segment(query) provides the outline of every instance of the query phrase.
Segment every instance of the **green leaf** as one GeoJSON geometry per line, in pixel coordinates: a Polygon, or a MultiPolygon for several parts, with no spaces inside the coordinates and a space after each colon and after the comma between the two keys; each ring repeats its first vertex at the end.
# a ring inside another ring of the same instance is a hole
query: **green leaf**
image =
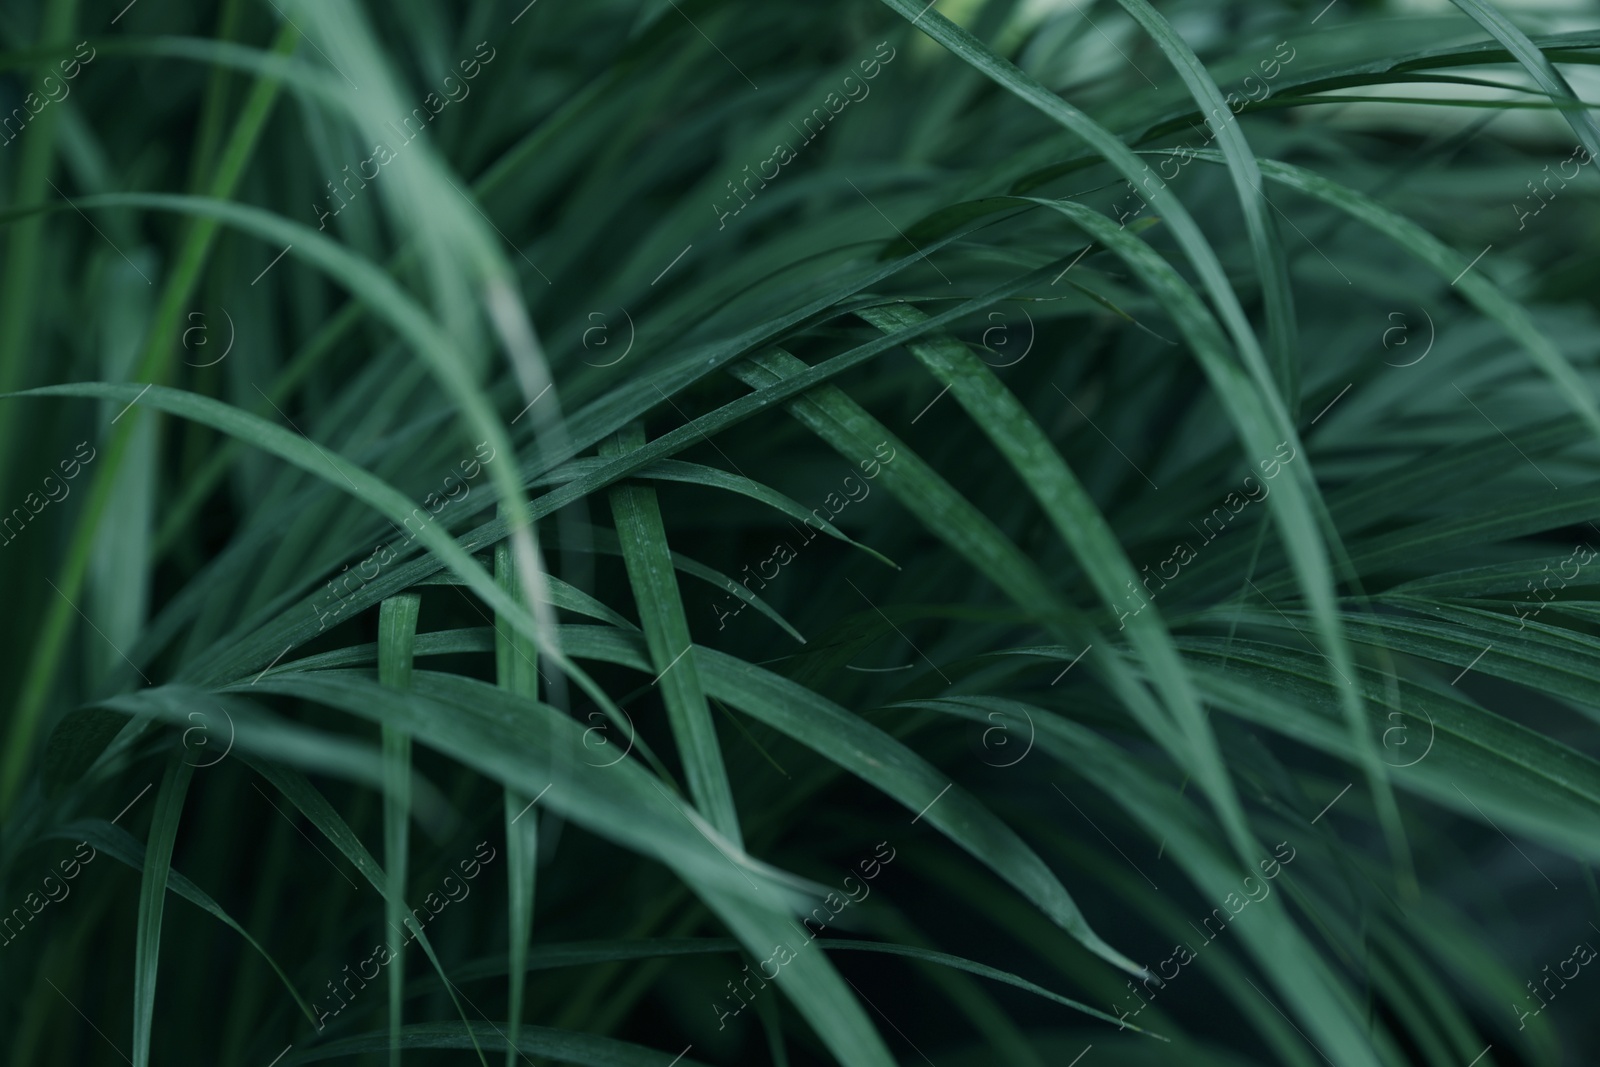
{"type": "Polygon", "coordinates": [[[160,953],[161,930],[172,856],[185,799],[194,768],[183,757],[181,750],[169,755],[165,773],[158,791],[142,868],[136,934],[136,954],[133,1001],[133,1062],[136,1067],[148,1067],[160,953]]]}
{"type": "MultiPolygon", "coordinates": [[[[507,1067],[513,1066],[522,1025],[526,965],[532,928],[538,859],[538,814],[531,811],[538,799],[507,788],[503,793],[506,831],[510,990],[507,1029],[507,1067]]],[[[496,683],[502,688],[533,701],[539,697],[538,648],[523,635],[514,631],[508,633],[497,626],[495,630],[496,683]]],[[[510,596],[516,597],[521,586],[517,576],[515,557],[506,541],[495,545],[495,579],[510,596]]]]}
{"type": "MultiPolygon", "coordinates": [[[[378,890],[387,903],[395,898],[388,876],[366,849],[345,821],[332,806],[303,776],[265,762],[242,757],[246,763],[282,793],[287,800],[307,818],[318,831],[346,857],[372,887],[378,890]]],[[[425,931],[413,921],[413,925],[407,927],[421,946],[444,986],[470,1037],[473,1032],[454,985],[450,980],[425,931]]],[[[375,686],[368,699],[378,701],[387,699],[400,700],[402,691],[388,691],[375,686]]],[[[482,1067],[487,1067],[487,1061],[475,1038],[472,1043],[482,1067]]],[[[401,899],[402,911],[411,914],[401,899]]],[[[379,718],[379,725],[386,725],[386,719],[379,718]]]]}
{"type": "MultiPolygon", "coordinates": [[[[1451,281],[1477,309],[1500,324],[1546,374],[1577,413],[1600,435],[1600,412],[1591,389],[1553,345],[1537,329],[1527,311],[1507,297],[1481,271],[1465,269],[1471,265],[1469,258],[1456,253],[1415,224],[1361,193],[1305,169],[1277,161],[1260,160],[1262,173],[1269,179],[1303,192],[1348,214],[1395,241],[1411,255],[1451,281]]],[[[1198,157],[1219,161],[1215,153],[1197,152],[1198,157]]]]}
{"type": "MultiPolygon", "coordinates": [[[[169,866],[166,888],[171,892],[189,901],[223,923],[239,935],[271,967],[308,1022],[315,1024],[316,1018],[311,1007],[276,960],[255,938],[212,898],[181,873],[169,866]]],[[[144,872],[145,854],[138,841],[120,827],[103,820],[85,820],[64,825],[47,835],[48,839],[70,841],[88,841],[97,852],[103,852],[136,871],[144,872]]]]}
{"type": "MultiPolygon", "coordinates": [[[[742,834],[721,748],[693,657],[686,658],[693,644],[675,577],[664,526],[653,488],[625,483],[613,487],[609,494],[618,536],[645,637],[657,675],[652,684],[659,686],[694,803],[718,831],[737,847],[742,848],[742,834]]],[[[643,431],[636,427],[622,432],[602,450],[605,456],[623,455],[644,445],[643,431]]]]}
{"type": "MultiPolygon", "coordinates": [[[[821,531],[836,539],[853,546],[892,567],[896,566],[890,559],[845,534],[823,516],[817,514],[822,508],[808,510],[791,498],[759,482],[712,467],[675,460],[660,460],[634,472],[633,477],[637,478],[717,488],[744,496],[762,503],[803,523],[815,522],[821,531]]],[[[537,483],[558,483],[567,478],[590,472],[604,465],[603,460],[574,460],[541,479],[537,483]]]]}
{"type": "MultiPolygon", "coordinates": [[[[528,757],[547,742],[554,750],[549,757],[568,770],[542,801],[577,824],[637,852],[654,857],[678,873],[751,952],[770,956],[773,945],[805,936],[794,920],[799,882],[747,856],[690,808],[680,807],[652,776],[627,759],[602,767],[586,760],[585,730],[549,707],[460,676],[417,672],[412,690],[376,703],[371,679],[345,671],[263,677],[256,688],[318,701],[366,719],[397,726],[417,740],[523,793],[538,793],[538,773],[530,770],[528,757]]],[[[801,951],[781,972],[778,984],[834,1054],[851,1067],[892,1067],[893,1061],[863,1011],[824,956],[801,951]]],[[[347,855],[365,856],[351,838],[347,855]]],[[[628,650],[643,665],[643,649],[628,650]]],[[[374,868],[369,880],[382,877],[374,868]]]]}
{"type": "MultiPolygon", "coordinates": [[[[710,696],[721,699],[796,740],[890,796],[996,872],[1096,955],[1134,974],[1141,968],[1096,935],[1060,881],[1028,846],[989,810],[909,749],[870,724],[802,686],[730,656],[699,647],[693,653],[710,696]]],[[[641,655],[636,641],[590,627],[566,630],[575,654],[648,670],[650,662],[641,655]]]]}
{"type": "MultiPolygon", "coordinates": [[[[1233,911],[1224,898],[1238,894],[1242,877],[1256,872],[1256,864],[1250,860],[1241,865],[1208,840],[1191,806],[1182,804],[1169,786],[1152,780],[1121,748],[1088,729],[1044,709],[1014,701],[985,697],[962,697],[944,700],[911,702],[908,706],[923,707],[986,723],[991,712],[1024,717],[1036,727],[1038,744],[1064,765],[1072,768],[1117,802],[1155,838],[1165,840],[1174,860],[1210,899],[1233,911]]],[[[1384,1049],[1394,1049],[1386,1034],[1372,1034],[1358,1019],[1356,1001],[1320,955],[1311,950],[1278,898],[1270,897],[1244,922],[1237,923],[1237,936],[1247,944],[1259,967],[1273,976],[1278,990],[1296,1013],[1318,1048],[1344,1062],[1377,1065],[1384,1049]]],[[[1293,868],[1285,864],[1278,877],[1293,877],[1293,868]]],[[[1297,842],[1294,853],[1310,844],[1297,842]]]]}
{"type": "MultiPolygon", "coordinates": [[[[385,726],[381,732],[385,772],[384,795],[384,823],[386,894],[386,923],[392,929],[401,929],[409,915],[405,906],[409,866],[409,835],[411,816],[411,737],[385,726]]],[[[378,669],[382,684],[396,690],[409,688],[413,666],[413,652],[421,598],[415,594],[404,594],[383,600],[379,615],[378,669]]],[[[391,1067],[398,1067],[400,1060],[399,1034],[403,1025],[404,947],[403,940],[388,972],[391,1067]]]]}
{"type": "MultiPolygon", "coordinates": [[[[907,345],[927,369],[944,384],[1024,481],[1108,608],[1115,610],[1123,595],[1123,588],[1136,589],[1139,577],[1098,508],[1026,410],[965,347],[948,338],[940,337],[907,345]]],[[[1253,850],[1250,833],[1215,742],[1164,625],[1154,611],[1129,629],[1129,638],[1143,659],[1188,747],[1169,747],[1204,784],[1242,855],[1253,850]]],[[[860,311],[869,322],[888,333],[925,320],[921,312],[907,305],[860,311]]],[[[1147,728],[1160,738],[1160,723],[1147,721],[1147,728]]]]}
{"type": "Polygon", "coordinates": [[[1561,112],[1592,158],[1600,158],[1600,129],[1587,107],[1541,49],[1503,13],[1485,0],[1452,0],[1458,7],[1499,41],[1524,68],[1551,100],[1561,106],[1561,112]]]}
{"type": "MultiPolygon", "coordinates": [[[[1268,201],[1259,168],[1229,104],[1202,63],[1168,21],[1145,0],[1118,0],[1160,47],[1182,79],[1219,140],[1243,212],[1246,230],[1265,302],[1277,388],[1288,398],[1291,416],[1298,412],[1299,392],[1298,337],[1285,251],[1274,219],[1267,214],[1268,201]]],[[[1159,183],[1162,178],[1145,168],[1140,185],[1152,179],[1159,183]]]]}

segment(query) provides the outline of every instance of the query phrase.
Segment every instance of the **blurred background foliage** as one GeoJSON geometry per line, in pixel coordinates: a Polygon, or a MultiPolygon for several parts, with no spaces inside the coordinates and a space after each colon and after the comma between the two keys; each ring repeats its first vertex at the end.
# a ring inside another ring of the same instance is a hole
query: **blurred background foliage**
{"type": "Polygon", "coordinates": [[[1596,887],[1600,622],[1596,373],[1598,24],[1587,3],[890,0],[775,5],[714,0],[253,1],[17,2],[0,12],[0,175],[6,206],[0,291],[0,658],[0,1042],[7,1063],[894,1064],[1579,1064],[1595,1046],[1596,887]]]}

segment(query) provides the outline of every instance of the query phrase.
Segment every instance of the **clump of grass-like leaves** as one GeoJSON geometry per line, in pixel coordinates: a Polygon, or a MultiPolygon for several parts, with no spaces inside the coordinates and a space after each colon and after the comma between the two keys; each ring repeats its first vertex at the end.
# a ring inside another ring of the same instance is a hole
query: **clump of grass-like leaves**
{"type": "Polygon", "coordinates": [[[0,1042],[6,1063],[739,1064],[1569,1064],[1600,1037],[1590,1012],[1600,812],[1600,407],[1596,403],[1600,21],[1559,8],[1117,0],[434,2],[137,0],[123,9],[27,0],[1,16],[0,175],[7,203],[0,252],[0,674],[0,1042]]]}

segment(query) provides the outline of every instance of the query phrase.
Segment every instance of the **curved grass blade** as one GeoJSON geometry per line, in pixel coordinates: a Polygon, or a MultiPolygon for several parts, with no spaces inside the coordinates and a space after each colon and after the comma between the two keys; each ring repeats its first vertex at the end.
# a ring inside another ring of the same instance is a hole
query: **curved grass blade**
{"type": "MultiPolygon", "coordinates": [[[[1528,834],[1577,858],[1600,859],[1593,835],[1580,828],[1592,823],[1600,809],[1600,765],[1590,758],[1437,687],[1402,680],[1399,699],[1391,699],[1364,671],[1359,681],[1366,686],[1376,721],[1391,730],[1399,723],[1416,736],[1426,755],[1417,756],[1395,744],[1396,760],[1410,765],[1397,782],[1403,787],[1474,820],[1492,819],[1495,824],[1528,834]],[[1470,799],[1451,782],[1473,782],[1470,799]]],[[[1332,723],[1325,683],[1318,680],[1314,657],[1295,648],[1236,639],[1229,646],[1216,639],[1185,641],[1185,646],[1196,665],[1196,679],[1220,709],[1320,750],[1342,755],[1349,753],[1348,735],[1332,723]],[[1307,713],[1296,716],[1282,715],[1285,698],[1307,713]],[[1247,684],[1255,676],[1262,684],[1247,684]]]]}
{"type": "MultiPolygon", "coordinates": [[[[850,537],[825,518],[817,518],[815,509],[808,511],[798,502],[762,483],[709,466],[677,460],[659,460],[634,472],[632,476],[638,478],[718,488],[756,500],[802,522],[816,522],[821,531],[870,555],[895,569],[899,569],[890,559],[868,546],[850,537]]],[[[565,480],[564,475],[574,476],[592,471],[604,465],[601,460],[576,460],[537,480],[533,484],[558,483],[565,480]]]]}
{"type": "MultiPolygon", "coordinates": [[[[381,269],[306,224],[289,220],[256,207],[201,197],[160,194],[120,194],[80,200],[80,206],[117,206],[176,212],[228,224],[271,243],[281,243],[352,291],[400,335],[427,364],[461,412],[465,423],[489,445],[493,456],[514,454],[504,426],[474,379],[472,362],[457,342],[381,269]]],[[[491,464],[487,465],[501,499],[512,509],[507,536],[527,538],[521,524],[527,507],[520,484],[509,463],[491,464]]],[[[509,616],[536,633],[536,623],[524,620],[528,613],[509,603],[509,616]]],[[[260,426],[274,425],[236,410],[245,421],[260,426]]],[[[482,590],[496,591],[492,581],[480,572],[482,590]]],[[[320,477],[327,476],[327,463],[308,471],[320,477]]],[[[529,594],[536,605],[541,599],[534,588],[529,594]]],[[[173,412],[196,418],[191,411],[173,412]]],[[[151,406],[161,407],[152,397],[151,406]]]]}
{"type": "MultiPolygon", "coordinates": [[[[1285,251],[1275,222],[1266,212],[1267,200],[1259,168],[1230,106],[1203,64],[1169,22],[1145,0],[1118,0],[1164,52],[1185,83],[1219,140],[1245,217],[1246,229],[1260,282],[1268,320],[1269,342],[1278,387],[1287,399],[1291,418],[1297,414],[1299,399],[1298,337],[1285,251]]],[[[1143,180],[1162,180],[1146,168],[1143,180]]]]}
{"type": "MultiPolygon", "coordinates": [[[[1011,829],[974,798],[900,742],[809,689],[729,655],[698,646],[693,650],[709,695],[731,705],[787,735],[891,797],[920,817],[996,872],[1093,953],[1120,968],[1139,975],[1140,967],[1093,932],[1070,894],[1040,858],[1011,829]]],[[[636,640],[588,626],[565,631],[575,655],[621,664],[642,671],[651,669],[636,640]]]]}
{"type": "MultiPolygon", "coordinates": [[[[62,595],[50,607],[38,635],[4,753],[0,755],[0,814],[8,809],[20,782],[21,762],[29,751],[54,682],[57,666],[72,618],[69,613],[86,577],[94,541],[114,492],[116,475],[141,423],[137,416],[112,430],[103,459],[94,469],[84,515],[76,527],[57,583],[62,595]]],[[[137,373],[141,381],[165,380],[175,357],[171,341],[214,244],[217,228],[214,219],[194,219],[180,248],[147,334],[137,373]]],[[[265,75],[255,83],[224,150],[209,188],[218,201],[233,195],[277,101],[281,83],[265,75]]],[[[286,25],[274,40],[274,54],[287,53],[299,35],[286,25]]],[[[6,431],[0,430],[0,465],[6,460],[6,431]]],[[[55,13],[70,15],[73,8],[63,6],[55,13]]]]}
{"type": "MultiPolygon", "coordinates": [[[[871,358],[922,332],[922,328],[875,340],[726,405],[652,441],[634,453],[611,461],[601,470],[539,497],[529,508],[534,519],[549,515],[649,463],[702,440],[871,358]]],[[[285,649],[315,637],[320,628],[302,618],[300,623],[284,616],[186,666],[185,678],[214,683],[223,682],[267,666],[285,649]]],[[[371,606],[384,596],[406,588],[441,569],[441,562],[425,558],[394,566],[350,595],[344,602],[351,611],[371,606]]],[[[983,309],[1059,272],[1071,259],[1064,257],[1044,268],[1008,282],[929,320],[928,327],[956,320],[983,309]]],[[[462,535],[461,546],[471,552],[508,536],[510,523],[498,518],[462,535]]],[[[580,673],[575,676],[586,694],[615,715],[607,697],[580,673]]],[[[479,580],[469,577],[468,583],[494,607],[505,601],[484,594],[479,580]]],[[[723,347],[723,360],[732,360],[743,340],[723,347]]],[[[568,670],[574,670],[555,648],[546,653],[568,670]]],[[[886,276],[905,265],[899,262],[869,277],[886,276]]],[[[696,375],[708,365],[693,359],[696,375]]],[[[605,405],[607,422],[616,416],[610,405],[605,405]]],[[[749,334],[754,338],[774,331],[766,328],[749,334]]],[[[661,390],[653,384],[648,387],[659,399],[661,390]]],[[[312,472],[323,476],[330,469],[325,466],[312,472]]],[[[581,440],[589,431],[574,435],[581,440]]],[[[641,399],[641,409],[649,406],[641,399]]]]}
{"type": "MultiPolygon", "coordinates": [[[[695,938],[557,943],[542,945],[531,954],[525,965],[532,971],[584,966],[600,963],[656,959],[705,954],[736,954],[743,950],[734,939],[695,938]]],[[[1117,1018],[1000,969],[945,952],[890,942],[845,939],[819,938],[815,944],[830,951],[859,951],[895,955],[957,970],[1000,982],[1107,1022],[1117,1023],[1117,1018]]],[[[463,981],[494,977],[503,973],[501,962],[493,957],[458,967],[457,976],[463,981]]],[[[1150,1032],[1129,1023],[1125,1028],[1146,1034],[1150,1032]]],[[[1160,1034],[1149,1035],[1167,1041],[1160,1034]]]]}
{"type": "MultiPolygon", "coordinates": [[[[510,941],[508,950],[509,982],[507,1067],[513,1067],[521,1028],[526,980],[525,967],[532,930],[538,856],[538,813],[530,811],[539,797],[526,798],[508,786],[503,792],[507,856],[508,924],[510,941]]],[[[502,688],[533,701],[538,698],[537,647],[524,635],[515,631],[506,633],[497,625],[495,640],[496,684],[502,688]]],[[[494,562],[496,580],[510,597],[518,597],[521,587],[516,574],[516,558],[506,541],[495,545],[494,562]]]]}
{"type": "Polygon", "coordinates": [[[181,749],[171,755],[158,793],[143,865],[138,912],[133,1001],[133,1067],[149,1067],[151,1041],[162,924],[172,856],[185,799],[194,768],[184,757],[185,752],[181,749]]]}
{"type": "MultiPolygon", "coordinates": [[[[935,12],[916,12],[912,0],[882,0],[933,39],[997,83],[1082,138],[1131,182],[1141,171],[1137,156],[1122,142],[964,30],[935,12]]],[[[1259,394],[1256,428],[1297,441],[1291,420],[1240,305],[1214,253],[1181,203],[1164,188],[1151,189],[1151,200],[1160,211],[1212,299],[1244,365],[1259,394]]],[[[1317,492],[1304,465],[1293,474],[1305,488],[1300,500],[1278,510],[1286,546],[1296,560],[1297,571],[1330,648],[1331,663],[1337,671],[1349,666],[1349,652],[1332,605],[1332,580],[1321,537],[1317,536],[1310,506],[1317,492]]],[[[1398,812],[1370,738],[1364,738],[1363,764],[1393,856],[1403,867],[1409,864],[1398,812]]],[[[1079,222],[1093,236],[1103,237],[1110,228],[1107,220],[1070,201],[1046,202],[1079,222]]],[[[1365,720],[1355,690],[1349,689],[1348,716],[1353,731],[1365,720]]],[[[1243,855],[1249,852],[1237,818],[1225,817],[1243,855]]],[[[1157,257],[1153,257],[1167,273],[1172,269],[1157,257]]],[[[1214,374],[1222,371],[1221,363],[1206,370],[1214,374]]],[[[1248,434],[1250,428],[1239,424],[1240,433],[1248,434]]],[[[1212,781],[1209,788],[1216,790],[1222,783],[1212,781]]],[[[1227,794],[1212,793],[1214,802],[1227,794]]],[[[1187,292],[1181,281],[1176,288],[1187,292]]]]}
{"type": "MultiPolygon", "coordinates": [[[[806,638],[764,598],[749,589],[748,582],[735,582],[726,574],[674,550],[669,550],[668,557],[673,567],[684,574],[698,579],[754,608],[773,622],[797,642],[805,644],[806,638]]],[[[610,530],[600,528],[583,531],[587,543],[568,547],[572,551],[588,551],[621,557],[624,553],[619,537],[610,530]]],[[[630,623],[626,629],[639,630],[630,623]]],[[[719,613],[719,620],[725,617],[719,613]]]]}
{"type": "MultiPolygon", "coordinates": [[[[582,726],[553,709],[462,676],[417,672],[409,692],[393,693],[380,705],[372,679],[352,672],[327,671],[310,674],[281,674],[259,680],[256,688],[320,702],[368,720],[393,723],[421,742],[521,792],[538,792],[538,779],[528,765],[543,736],[574,771],[543,802],[570,820],[628,848],[656,858],[679,874],[751,952],[770,956],[774,944],[806,936],[791,916],[798,911],[798,891],[813,892],[811,886],[738,852],[691,808],[680,806],[652,776],[626,758],[602,768],[586,760],[582,726]],[[544,724],[535,730],[530,715],[544,724]]],[[[824,956],[801,951],[782,969],[777,982],[830,1050],[849,1067],[893,1067],[893,1060],[857,1001],[824,956]]],[[[635,645],[628,654],[647,664],[643,650],[635,645]]]]}
{"type": "MultiPolygon", "coordinates": [[[[1209,899],[1222,900],[1239,886],[1238,865],[1216,847],[1191,806],[1182,804],[1170,786],[1156,782],[1121,748],[1087,728],[1050,711],[1011,700],[987,697],[962,697],[908,703],[903,706],[925,708],[985,723],[991,711],[1031,720],[1037,726],[1037,743],[1065,766],[1074,769],[1143,826],[1152,838],[1166,840],[1168,852],[1209,899]]],[[[1238,924],[1238,935],[1316,1040],[1315,1047],[1337,1057],[1339,1062],[1377,1067],[1393,1054],[1393,1041],[1370,1025],[1336,975],[1318,953],[1312,951],[1280,902],[1268,897],[1251,922],[1238,924]]],[[[1247,861],[1245,871],[1254,872],[1254,861],[1247,861]]]]}
{"type": "MultiPolygon", "coordinates": [[[[881,0],[932,39],[1001,87],[1088,143],[1108,163],[1129,182],[1139,181],[1146,167],[1124,142],[1054,93],[1036,79],[999,56],[970,33],[933,10],[918,11],[914,0],[881,0]]],[[[1289,421],[1283,401],[1275,388],[1263,354],[1234,291],[1217,256],[1179,199],[1164,186],[1149,188],[1150,198],[1210,295],[1245,366],[1262,391],[1263,400],[1281,421],[1289,421]]]]}
{"type": "MultiPolygon", "coordinates": [[[[620,545],[643,631],[657,674],[653,684],[659,686],[686,775],[690,797],[714,827],[738,847],[743,847],[742,833],[718,737],[693,658],[684,661],[693,643],[676,582],[665,530],[653,488],[623,482],[612,487],[609,494],[620,545]]],[[[602,456],[624,455],[644,445],[644,431],[636,425],[621,432],[603,447],[602,456]]]]}
{"type": "MultiPolygon", "coordinates": [[[[1064,542],[1071,547],[1083,571],[1107,607],[1115,612],[1124,587],[1138,588],[1138,576],[1105,518],[1025,408],[964,345],[937,334],[933,339],[909,342],[908,347],[930,372],[946,386],[1026,484],[1064,542]]],[[[1158,612],[1137,613],[1128,637],[1149,666],[1155,684],[1189,746],[1187,767],[1204,785],[1237,848],[1246,855],[1254,850],[1253,839],[1215,741],[1158,612]]],[[[856,313],[886,333],[924,322],[927,316],[906,304],[861,310],[856,313]]]]}
{"type": "MultiPolygon", "coordinates": [[[[591,595],[552,575],[547,575],[545,591],[551,606],[628,630],[638,630],[636,625],[591,595]]],[[[460,577],[444,570],[418,580],[416,586],[439,585],[466,585],[460,577]]],[[[419,639],[424,639],[429,635],[419,635],[419,639]]],[[[419,649],[418,654],[426,654],[419,649]]]]}
{"type": "MultiPolygon", "coordinates": [[[[408,915],[404,906],[408,880],[411,807],[411,737],[386,726],[381,730],[384,767],[384,825],[386,893],[386,918],[389,928],[400,929],[408,915]]],[[[421,598],[415,594],[403,594],[382,601],[379,616],[378,667],[380,682],[386,687],[403,690],[409,687],[413,665],[413,652],[421,598]]],[[[389,1013],[391,1045],[390,1067],[398,1067],[401,1053],[398,1038],[403,1024],[404,946],[403,939],[388,971],[389,1013]]]]}
{"type": "MultiPolygon", "coordinates": [[[[238,922],[211,897],[177,870],[169,867],[167,889],[194,904],[236,932],[271,968],[308,1021],[315,1024],[316,1018],[310,1005],[271,954],[238,922]]],[[[72,841],[86,840],[97,850],[106,853],[142,875],[145,857],[141,844],[123,828],[103,820],[85,820],[65,825],[48,834],[44,838],[72,841]]]]}
{"type": "MultiPolygon", "coordinates": [[[[209,397],[154,385],[138,391],[132,385],[84,384],[45,387],[17,395],[93,397],[145,402],[156,408],[194,420],[247,441],[287,461],[341,490],[347,485],[354,496],[402,526],[414,519],[415,505],[401,493],[362,468],[281,427],[209,397]]],[[[502,614],[520,631],[531,636],[538,634],[540,626],[532,613],[504,593],[469,550],[431,522],[421,522],[415,536],[498,613],[502,614]]],[[[562,655],[558,648],[548,647],[545,653],[566,670],[592,699],[613,716],[621,717],[607,695],[562,655]]],[[[413,581],[433,572],[434,567],[418,567],[413,581]]],[[[382,588],[381,582],[371,582],[352,600],[373,588],[382,588]]],[[[508,536],[512,526],[500,523],[500,537],[508,536]]],[[[308,627],[303,628],[304,638],[312,636],[308,627]]]]}
{"type": "MultiPolygon", "coordinates": [[[[788,412],[849,462],[862,464],[863,473],[876,468],[886,489],[921,522],[928,531],[956,550],[1017,604],[1027,607],[1041,595],[1057,601],[1044,574],[999,528],[900,439],[838,387],[825,383],[809,390],[787,403],[788,412]]],[[[807,364],[780,348],[753,355],[748,363],[737,364],[729,371],[754,389],[763,390],[809,369],[807,364]]],[[[1048,606],[1059,615],[1071,616],[1083,633],[1088,628],[1064,602],[1048,606]]]]}
{"type": "MultiPolygon", "coordinates": [[[[1146,244],[1112,227],[1109,220],[1079,203],[1032,199],[1068,218],[1119,256],[1165,305],[1210,380],[1214,391],[1232,420],[1234,431],[1253,457],[1281,455],[1281,446],[1292,445],[1292,459],[1304,447],[1296,430],[1270,402],[1252,389],[1244,374],[1227,359],[1219,329],[1194,292],[1175,270],[1146,244]]],[[[1289,466],[1289,476],[1268,499],[1270,512],[1279,526],[1280,538],[1327,647],[1327,662],[1333,674],[1347,679],[1354,667],[1334,598],[1333,577],[1317,519],[1327,515],[1307,459],[1289,466]]],[[[1359,692],[1347,683],[1340,690],[1348,725],[1392,855],[1398,866],[1409,872],[1409,853],[1393,792],[1369,732],[1359,692]]],[[[1330,519],[1324,524],[1349,573],[1360,573],[1345,554],[1330,519]]]]}
{"type": "Polygon", "coordinates": [[[1452,0],[1456,5],[1504,46],[1559,108],[1563,116],[1574,131],[1592,159],[1600,158],[1600,129],[1586,104],[1580,100],[1570,85],[1540,48],[1503,13],[1485,0],[1452,0]]]}
{"type": "MultiPolygon", "coordinates": [[[[242,760],[282,793],[350,862],[387,901],[391,895],[388,877],[345,821],[319,791],[301,775],[265,761],[241,755],[242,760]]],[[[445,987],[468,1035],[473,1034],[455,987],[446,973],[425,931],[418,925],[412,931],[445,987]]],[[[387,699],[398,700],[410,691],[388,691],[376,686],[369,699],[380,701],[387,699]]],[[[477,1052],[481,1067],[488,1067],[487,1061],[474,1036],[471,1045],[477,1052]]],[[[379,718],[380,726],[387,720],[379,718]]]]}
{"type": "MultiPolygon", "coordinates": [[[[1562,355],[1539,331],[1525,309],[1504,295],[1498,287],[1479,271],[1466,271],[1468,261],[1414,223],[1363,194],[1303,168],[1272,160],[1259,160],[1264,176],[1318,199],[1390,237],[1415,258],[1449,279],[1478,310],[1501,325],[1527,352],[1572,407],[1600,437],[1600,407],[1596,406],[1593,392],[1562,355]]],[[[1217,163],[1218,157],[1204,149],[1195,155],[1217,163]]]]}

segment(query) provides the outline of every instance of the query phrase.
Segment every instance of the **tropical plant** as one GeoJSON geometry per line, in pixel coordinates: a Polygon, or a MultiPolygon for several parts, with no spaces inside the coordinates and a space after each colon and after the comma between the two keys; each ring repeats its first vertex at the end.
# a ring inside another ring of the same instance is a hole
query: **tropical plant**
{"type": "Polygon", "coordinates": [[[686,0],[127,3],[25,0],[6,11],[0,162],[7,202],[0,304],[0,515],[5,703],[0,778],[0,1039],[8,1063],[850,1064],[1551,1064],[1584,1062],[1600,1031],[1582,1004],[1598,938],[1600,600],[1594,103],[1600,28],[1584,10],[1207,0],[858,0],[782,5],[686,0]]]}

